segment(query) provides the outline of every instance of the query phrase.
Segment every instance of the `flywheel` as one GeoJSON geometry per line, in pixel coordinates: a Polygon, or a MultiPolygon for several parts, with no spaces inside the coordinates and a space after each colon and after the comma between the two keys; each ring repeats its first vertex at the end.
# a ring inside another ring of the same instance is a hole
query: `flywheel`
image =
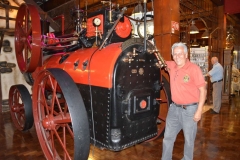
{"type": "Polygon", "coordinates": [[[16,17],[15,30],[15,47],[16,57],[19,68],[20,69],[22,73],[27,72],[32,72],[36,69],[39,64],[39,60],[40,60],[42,55],[41,52],[41,30],[40,17],[36,8],[36,7],[30,4],[22,4],[19,9],[16,17]]]}

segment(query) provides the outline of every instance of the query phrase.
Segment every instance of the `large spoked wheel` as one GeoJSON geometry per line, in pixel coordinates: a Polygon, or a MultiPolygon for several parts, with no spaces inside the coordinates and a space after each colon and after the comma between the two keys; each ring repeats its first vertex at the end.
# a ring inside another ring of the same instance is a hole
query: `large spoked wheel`
{"type": "Polygon", "coordinates": [[[32,127],[33,123],[32,104],[31,96],[27,88],[23,85],[14,85],[13,87],[12,85],[9,91],[9,106],[12,120],[16,128],[21,131],[25,131],[30,129],[32,127]]]}
{"type": "Polygon", "coordinates": [[[18,65],[22,73],[23,72],[33,72],[36,68],[38,66],[41,54],[41,31],[40,18],[37,10],[35,6],[28,4],[22,4],[19,9],[16,17],[15,30],[15,45],[16,57],[18,65]]]}
{"type": "Polygon", "coordinates": [[[90,146],[90,141],[89,126],[87,114],[82,98],[78,89],[76,85],[70,76],[64,71],[60,69],[47,69],[49,70],[44,70],[39,74],[34,83],[33,90],[33,109],[34,121],[38,138],[43,151],[47,160],[58,160],[60,159],[67,160],[73,159],[78,160],[85,160],[88,158],[90,146]]]}
{"type": "Polygon", "coordinates": [[[162,81],[163,85],[162,89],[160,93],[160,106],[158,118],[157,120],[158,130],[157,136],[154,137],[154,138],[147,140],[150,141],[154,140],[161,136],[163,136],[165,130],[166,120],[167,115],[169,107],[172,101],[171,98],[170,85],[166,78],[163,75],[162,77],[162,81]]]}

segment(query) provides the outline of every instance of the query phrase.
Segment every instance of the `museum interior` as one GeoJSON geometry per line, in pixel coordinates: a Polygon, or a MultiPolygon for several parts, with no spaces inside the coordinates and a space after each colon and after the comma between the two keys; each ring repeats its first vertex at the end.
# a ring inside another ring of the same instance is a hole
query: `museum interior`
{"type": "MultiPolygon", "coordinates": [[[[240,159],[240,40],[240,0],[109,0],[105,1],[97,0],[0,0],[0,131],[0,159],[7,160],[113,160],[161,160],[166,119],[171,100],[170,82],[165,61],[173,60],[171,46],[178,41],[187,45],[189,61],[199,66],[205,79],[207,94],[201,117],[198,126],[194,149],[194,160],[233,160],[240,159]],[[207,74],[213,67],[211,57],[216,57],[223,68],[223,73],[220,111],[217,115],[210,112],[213,105],[213,84],[207,74]]],[[[179,160],[183,158],[184,152],[184,136],[181,130],[175,140],[172,156],[172,160],[179,160]]]]}

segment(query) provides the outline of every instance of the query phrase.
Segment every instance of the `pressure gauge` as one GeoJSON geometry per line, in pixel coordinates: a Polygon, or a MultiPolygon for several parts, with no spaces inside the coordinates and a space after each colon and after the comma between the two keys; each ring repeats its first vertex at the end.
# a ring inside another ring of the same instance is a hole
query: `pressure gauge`
{"type": "MultiPolygon", "coordinates": [[[[154,33],[154,23],[152,19],[151,21],[147,21],[146,24],[146,35],[153,35],[154,33]]],[[[139,37],[144,38],[144,23],[142,22],[138,25],[137,32],[138,30],[139,37]]]]}
{"type": "Polygon", "coordinates": [[[94,18],[93,21],[93,25],[97,27],[100,26],[101,22],[100,18],[94,18]]]}

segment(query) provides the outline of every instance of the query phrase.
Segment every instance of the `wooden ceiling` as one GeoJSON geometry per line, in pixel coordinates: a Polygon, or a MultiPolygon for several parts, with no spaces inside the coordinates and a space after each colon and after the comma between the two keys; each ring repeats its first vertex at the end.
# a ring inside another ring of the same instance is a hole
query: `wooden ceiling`
{"type": "MultiPolygon", "coordinates": [[[[210,29],[212,25],[217,25],[217,7],[224,5],[224,0],[179,0],[180,4],[180,25],[183,26],[191,20],[191,19],[195,19],[196,23],[198,21],[203,25],[202,28],[204,31],[204,25],[198,17],[205,21],[205,22],[210,29]]],[[[53,17],[62,14],[64,14],[66,17],[70,17],[70,13],[71,7],[79,7],[83,10],[89,13],[93,12],[100,8],[104,5],[109,5],[109,3],[105,4],[102,3],[102,0],[24,0],[27,2],[31,1],[37,5],[45,12],[47,12],[50,17],[53,17]]],[[[136,10],[140,10],[143,3],[143,0],[108,0],[108,2],[111,1],[112,4],[119,4],[120,8],[125,7],[129,8],[125,14],[130,15],[136,10]]],[[[148,11],[153,11],[153,0],[147,0],[147,7],[148,11]]],[[[236,16],[240,14],[235,14],[230,18],[238,21],[240,19],[236,16]]],[[[64,20],[68,19],[70,18],[66,18],[64,20]]]]}
{"type": "MultiPolygon", "coordinates": [[[[218,13],[214,11],[214,9],[217,5],[215,3],[218,2],[218,5],[220,5],[219,1],[223,1],[221,0],[180,0],[180,9],[181,21],[185,19],[189,20],[190,19],[196,17],[200,17],[204,19],[207,19],[208,21],[216,23],[216,13],[218,13]],[[214,3],[212,1],[216,2],[214,3]]],[[[70,3],[81,8],[83,10],[88,12],[89,13],[94,11],[100,8],[104,5],[107,5],[102,3],[102,0],[50,0],[26,0],[28,1],[32,1],[36,4],[45,12],[50,12],[57,9],[61,6],[66,6],[70,3]]],[[[143,0],[107,0],[110,1],[114,5],[118,4],[120,7],[127,7],[128,9],[126,13],[125,11],[125,14],[130,15],[137,9],[138,10],[142,10],[138,8],[143,5],[143,0]]],[[[147,7],[148,11],[152,11],[153,9],[153,1],[155,0],[147,0],[147,7]]],[[[68,8],[65,10],[69,10],[68,8]]]]}
{"type": "MultiPolygon", "coordinates": [[[[88,6],[88,8],[94,7],[101,6],[102,3],[101,2],[102,0],[31,0],[33,1],[41,7],[44,11],[48,11],[66,3],[70,1],[75,1],[73,2],[77,5],[80,4],[80,8],[85,8],[86,3],[88,6]]],[[[220,6],[224,4],[223,1],[224,0],[180,0],[180,3],[183,2],[192,4],[197,6],[198,5],[201,3],[208,3],[210,2],[217,6],[220,6]]],[[[113,3],[120,4],[120,6],[132,5],[136,5],[138,3],[143,3],[143,0],[107,0],[110,1],[113,3]]],[[[154,1],[155,0],[147,0],[148,3],[150,3],[154,1]]]]}
{"type": "Polygon", "coordinates": [[[215,5],[220,6],[224,5],[224,0],[211,0],[215,5]]]}
{"type": "MultiPolygon", "coordinates": [[[[180,4],[181,8],[180,10],[181,14],[181,19],[186,19],[184,18],[190,19],[194,17],[200,17],[205,19],[205,18],[211,21],[215,21],[216,18],[214,14],[215,12],[213,11],[215,6],[223,5],[223,0],[180,0],[180,4]]],[[[71,3],[75,4],[75,6],[79,6],[82,9],[88,12],[92,12],[103,6],[102,1],[100,0],[49,0],[31,0],[29,1],[34,1],[43,11],[48,12],[66,4],[71,3]]],[[[112,2],[112,4],[119,4],[120,8],[123,7],[127,7],[128,9],[127,14],[131,14],[133,13],[136,6],[140,6],[143,2],[143,0],[107,0],[112,2]]],[[[147,6],[148,10],[153,10],[153,1],[155,0],[147,0],[147,6]]]]}
{"type": "MultiPolygon", "coordinates": [[[[75,4],[76,7],[80,7],[83,10],[88,12],[89,13],[94,11],[100,8],[104,5],[108,5],[108,3],[103,5],[102,0],[31,0],[34,1],[43,11],[48,12],[57,8],[60,6],[66,5],[67,3],[71,3],[75,4]]],[[[142,4],[143,0],[109,0],[107,1],[111,1],[112,5],[116,5],[117,4],[121,7],[119,8],[126,7],[128,8],[127,14],[131,14],[136,6],[138,6],[138,4],[142,4]]],[[[152,4],[153,0],[147,0],[148,4],[148,10],[153,10],[152,8],[152,4]]],[[[107,2],[106,0],[105,2],[107,2]]]]}
{"type": "MultiPolygon", "coordinates": [[[[194,12],[195,16],[209,19],[210,21],[214,21],[215,17],[216,16],[211,14],[217,12],[211,11],[216,7],[224,5],[224,0],[179,0],[181,8],[180,10],[182,19],[186,18],[193,17],[192,12],[194,12]]],[[[72,3],[84,10],[87,10],[88,12],[92,12],[97,9],[103,6],[104,5],[100,2],[103,0],[26,0],[28,1],[32,1],[40,7],[43,11],[48,12],[57,8],[60,6],[66,5],[68,3],[72,3]]],[[[112,2],[112,4],[119,4],[121,8],[122,7],[127,6],[128,8],[128,12],[126,13],[130,14],[134,11],[134,7],[135,7],[139,4],[143,4],[143,0],[107,0],[112,2]]],[[[148,10],[153,10],[152,5],[153,0],[147,0],[148,4],[148,10]]],[[[236,17],[240,17],[238,16],[240,13],[236,13],[236,17]]]]}

